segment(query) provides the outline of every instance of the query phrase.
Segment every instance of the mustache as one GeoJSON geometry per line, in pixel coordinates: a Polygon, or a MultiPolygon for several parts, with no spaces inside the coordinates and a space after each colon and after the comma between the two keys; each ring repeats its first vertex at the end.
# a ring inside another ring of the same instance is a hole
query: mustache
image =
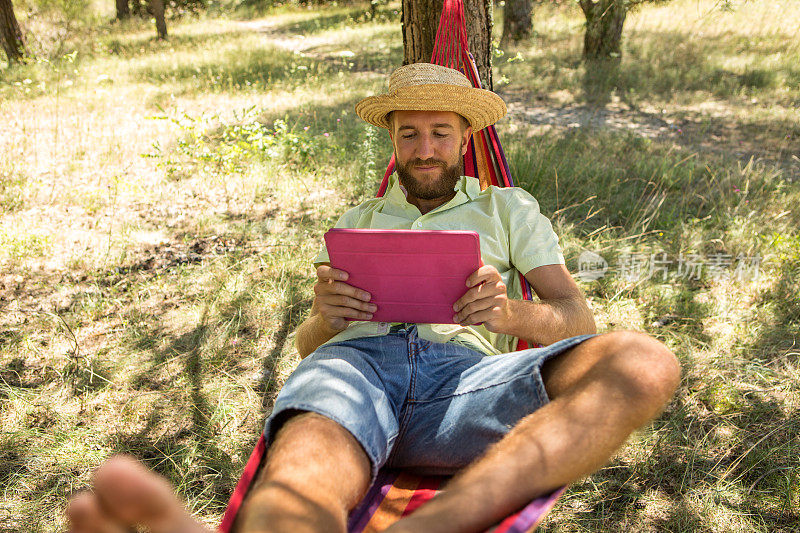
{"type": "Polygon", "coordinates": [[[417,158],[408,162],[407,166],[414,166],[412,167],[421,166],[439,166],[443,168],[447,168],[447,163],[443,161],[431,158],[424,160],[417,158]]]}

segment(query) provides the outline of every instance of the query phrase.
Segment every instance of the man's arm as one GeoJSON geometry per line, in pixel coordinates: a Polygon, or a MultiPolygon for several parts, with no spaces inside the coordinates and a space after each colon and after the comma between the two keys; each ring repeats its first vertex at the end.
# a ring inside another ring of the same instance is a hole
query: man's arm
{"type": "Polygon", "coordinates": [[[467,280],[468,292],[454,304],[455,321],[463,325],[483,324],[489,331],[512,335],[532,343],[547,345],[572,336],[596,332],[594,319],[582,293],[564,265],[545,265],[531,270],[524,275],[541,301],[536,302],[509,299],[504,285],[497,270],[491,266],[482,266],[467,280]]]}
{"type": "Polygon", "coordinates": [[[369,302],[371,295],[367,292],[343,282],[349,277],[346,272],[331,267],[326,263],[317,268],[317,281],[314,287],[315,296],[310,315],[304,322],[299,325],[296,332],[295,345],[301,357],[306,357],[320,346],[348,327],[350,323],[347,319],[360,320],[369,320],[377,307],[369,302]]]}

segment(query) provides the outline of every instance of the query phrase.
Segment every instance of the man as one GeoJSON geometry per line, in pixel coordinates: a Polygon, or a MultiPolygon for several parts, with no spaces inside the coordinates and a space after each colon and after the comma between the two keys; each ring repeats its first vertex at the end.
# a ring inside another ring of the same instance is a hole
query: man
{"type": "MultiPolygon", "coordinates": [[[[681,375],[676,359],[661,343],[636,332],[614,332],[596,336],[594,321],[583,296],[566,269],[554,232],[533,198],[519,189],[480,188],[476,179],[464,177],[461,160],[472,132],[496,121],[505,114],[505,104],[491,92],[474,89],[461,73],[435,65],[419,64],[399,68],[390,78],[389,94],[368,98],[357,105],[358,116],[389,131],[397,162],[397,179],[383,198],[373,199],[347,212],[336,226],[352,227],[478,230],[484,265],[467,280],[464,296],[454,303],[454,324],[383,324],[369,321],[376,308],[366,292],[347,284],[347,273],[330,267],[324,249],[316,259],[318,279],[311,314],[297,329],[296,347],[304,359],[282,389],[264,431],[269,447],[267,459],[237,519],[238,532],[344,531],[347,514],[363,496],[378,468],[385,464],[433,473],[459,473],[441,494],[412,515],[389,528],[396,532],[481,531],[537,496],[584,476],[601,466],[635,429],[657,414],[672,395],[681,375]],[[522,271],[539,298],[538,303],[522,300],[515,272],[522,271]],[[515,337],[546,348],[512,352],[515,337]]],[[[156,531],[201,531],[176,500],[166,483],[130,459],[116,458],[97,470],[94,493],[76,497],[69,510],[75,532],[111,531],[119,524],[142,524],[156,531]]]]}

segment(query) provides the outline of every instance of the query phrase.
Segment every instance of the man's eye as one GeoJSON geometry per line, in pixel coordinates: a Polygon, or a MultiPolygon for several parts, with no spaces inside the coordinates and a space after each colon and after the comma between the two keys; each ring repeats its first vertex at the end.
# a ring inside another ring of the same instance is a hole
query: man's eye
{"type": "Polygon", "coordinates": [[[434,136],[439,138],[443,138],[449,136],[445,133],[434,132],[434,136]]]}
{"type": "Polygon", "coordinates": [[[410,139],[414,137],[414,136],[413,132],[412,134],[405,134],[401,136],[404,139],[410,139]]]}

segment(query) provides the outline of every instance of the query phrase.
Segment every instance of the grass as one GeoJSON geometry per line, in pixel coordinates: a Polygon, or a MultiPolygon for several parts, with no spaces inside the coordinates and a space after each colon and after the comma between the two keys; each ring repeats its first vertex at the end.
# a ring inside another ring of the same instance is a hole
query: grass
{"type": "MultiPolygon", "coordinates": [[[[129,452],[171,479],[196,515],[209,524],[216,524],[279,387],[297,362],[292,333],[311,305],[312,258],[324,232],[345,208],[373,195],[389,153],[387,138],[357,120],[352,110],[357,99],[383,89],[386,75],[403,60],[397,6],[391,4],[368,22],[365,5],[319,9],[278,8],[265,14],[208,15],[171,21],[169,41],[157,42],[146,22],[109,25],[97,17],[66,38],[59,56],[0,72],[0,153],[13,155],[0,161],[0,478],[0,530],[45,532],[64,528],[61,512],[68,495],[87,486],[92,468],[113,452],[129,452]]],[[[581,16],[575,5],[536,4],[534,40],[496,57],[496,87],[513,108],[499,127],[514,175],[551,217],[573,273],[584,250],[600,253],[610,264],[605,278],[581,282],[602,329],[631,328],[647,331],[669,345],[683,361],[684,377],[676,398],[654,423],[637,433],[606,468],[571,487],[543,527],[547,531],[792,531],[800,519],[798,349],[800,255],[798,169],[798,46],[792,36],[800,15],[794,2],[745,3],[726,14],[711,0],[644,6],[626,21],[624,52],[618,66],[581,64],[581,16]],[[722,274],[732,274],[739,258],[760,256],[759,276],[678,275],[678,261],[693,256],[707,262],[713,257],[730,259],[722,274]],[[667,262],[667,276],[625,279],[626,260],[654,258],[667,262]]]]}

